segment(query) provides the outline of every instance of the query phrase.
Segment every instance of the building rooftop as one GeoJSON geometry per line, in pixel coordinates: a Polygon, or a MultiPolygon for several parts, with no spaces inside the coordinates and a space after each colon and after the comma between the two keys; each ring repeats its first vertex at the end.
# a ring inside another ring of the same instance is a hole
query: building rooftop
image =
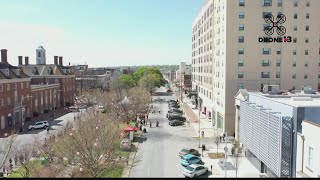
{"type": "Polygon", "coordinates": [[[302,91],[291,91],[293,92],[289,92],[282,94],[278,94],[274,95],[266,93],[256,92],[247,92],[256,95],[262,96],[270,99],[271,100],[281,103],[289,105],[296,107],[320,107],[320,93],[318,92],[314,92],[314,90],[312,94],[305,93],[302,91]]]}

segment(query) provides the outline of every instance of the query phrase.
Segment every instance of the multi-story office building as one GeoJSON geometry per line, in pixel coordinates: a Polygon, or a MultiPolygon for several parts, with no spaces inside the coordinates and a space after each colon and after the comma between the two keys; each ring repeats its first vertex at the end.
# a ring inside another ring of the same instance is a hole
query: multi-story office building
{"type": "Polygon", "coordinates": [[[234,134],[234,116],[235,112],[234,101],[234,96],[238,89],[261,90],[263,85],[270,84],[279,85],[282,90],[298,89],[302,86],[310,86],[314,89],[318,89],[320,84],[320,36],[320,22],[317,18],[320,14],[318,10],[320,4],[320,0],[207,0],[204,5],[199,15],[195,20],[193,24],[192,47],[192,68],[193,88],[198,90],[199,95],[203,100],[202,111],[208,114],[212,113],[213,125],[217,128],[226,131],[230,134],[234,134]],[[284,42],[265,42],[265,37],[280,40],[284,42]],[[266,19],[265,15],[272,14],[274,18],[266,19]],[[270,27],[270,32],[265,32],[265,27],[270,27]],[[281,22],[272,25],[272,20],[281,22]],[[278,18],[278,14],[283,14],[286,18],[282,16],[278,18]],[[286,31],[282,31],[285,27],[286,31]],[[264,42],[260,42],[262,38],[264,42]]]}

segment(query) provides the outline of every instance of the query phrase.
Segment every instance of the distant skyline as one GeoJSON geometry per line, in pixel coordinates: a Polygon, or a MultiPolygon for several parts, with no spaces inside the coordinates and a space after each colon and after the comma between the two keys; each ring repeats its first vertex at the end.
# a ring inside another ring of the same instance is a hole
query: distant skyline
{"type": "Polygon", "coordinates": [[[191,64],[191,50],[192,22],[199,12],[205,0],[67,0],[63,1],[43,0],[29,0],[25,1],[17,0],[1,0],[0,13],[0,49],[8,49],[8,60],[10,64],[17,65],[19,56],[30,56],[30,63],[35,64],[35,50],[41,43],[47,52],[47,63],[52,64],[54,55],[64,56],[64,64],[84,64],[85,62],[91,67],[114,66],[178,64],[178,63],[184,61],[191,64]]]}

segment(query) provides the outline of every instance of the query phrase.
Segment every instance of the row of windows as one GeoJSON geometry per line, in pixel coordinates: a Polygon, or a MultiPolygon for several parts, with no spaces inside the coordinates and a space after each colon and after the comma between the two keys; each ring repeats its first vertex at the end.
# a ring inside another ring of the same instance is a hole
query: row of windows
{"type": "MultiPolygon", "coordinates": [[[[239,12],[239,19],[244,19],[245,17],[245,12],[239,12]]],[[[268,15],[272,15],[272,12],[263,12],[262,14],[262,18],[266,17],[268,15]]],[[[308,13],[306,13],[306,19],[310,19],[310,14],[308,13]]],[[[294,19],[297,19],[298,18],[298,14],[296,13],[294,13],[294,19]]],[[[282,12],[278,12],[278,16],[280,14],[282,14],[282,12]]]]}
{"type": "MultiPolygon", "coordinates": [[[[263,6],[272,6],[272,0],[263,0],[263,6]]],[[[245,0],[239,0],[239,6],[245,6],[245,0]]],[[[282,0],[277,0],[277,5],[281,7],[283,4],[282,0]]],[[[293,6],[296,7],[298,7],[298,0],[294,0],[293,6]]],[[[310,2],[311,1],[307,0],[305,5],[307,6],[305,7],[310,7],[310,2]]]]}
{"type": "MultiPolygon", "coordinates": [[[[262,50],[262,54],[265,55],[270,55],[271,53],[271,48],[263,48],[262,50]]],[[[244,48],[239,48],[238,50],[238,54],[243,55],[245,52],[244,48]]],[[[305,55],[309,55],[309,50],[305,50],[305,54],[304,52],[305,55]]],[[[281,50],[279,48],[277,51],[277,54],[281,54],[281,50]]],[[[295,49],[293,52],[293,55],[297,55],[297,51],[295,49]]],[[[319,56],[320,54],[320,48],[319,50],[319,56]]],[[[240,39],[239,40],[240,42],[240,39]]]]}
{"type": "MultiPolygon", "coordinates": [[[[11,90],[11,84],[6,84],[6,91],[8,91],[17,90],[18,86],[18,85],[16,82],[13,87],[12,85],[13,90],[12,88],[11,90]]],[[[25,82],[21,82],[20,84],[20,88],[23,89],[24,89],[24,85],[26,88],[29,88],[29,82],[23,83],[25,82]]],[[[0,92],[4,92],[4,86],[2,83],[0,86],[0,92]]]]}
{"type": "MultiPolygon", "coordinates": [[[[261,72],[261,78],[269,78],[271,77],[271,73],[269,72],[261,72]]],[[[238,72],[238,78],[240,79],[244,78],[244,72],[238,72]]],[[[280,78],[280,72],[276,72],[276,78],[280,78]]],[[[296,77],[296,74],[293,74],[292,77],[292,79],[296,79],[297,75],[296,77]]],[[[304,75],[304,79],[308,79],[308,75],[304,75]]],[[[320,78],[320,74],[318,74],[318,78],[320,78]]]]}
{"type": "MultiPolygon", "coordinates": [[[[239,24],[239,26],[238,30],[240,31],[244,31],[245,29],[245,25],[243,24],[239,24]]],[[[269,27],[269,24],[263,24],[262,30],[265,30],[266,27],[269,27]]],[[[298,31],[298,28],[296,24],[293,28],[293,31],[298,31]]],[[[310,31],[310,26],[305,26],[305,31],[310,31]]]]}

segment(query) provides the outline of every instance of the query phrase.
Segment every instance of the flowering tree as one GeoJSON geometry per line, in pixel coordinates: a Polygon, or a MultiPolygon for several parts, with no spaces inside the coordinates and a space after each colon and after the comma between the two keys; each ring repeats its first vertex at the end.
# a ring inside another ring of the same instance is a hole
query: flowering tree
{"type": "Polygon", "coordinates": [[[82,171],[91,177],[101,177],[105,170],[114,164],[115,153],[116,149],[115,145],[117,140],[119,140],[119,136],[120,134],[119,130],[118,125],[115,121],[101,114],[93,116],[93,114],[87,114],[81,118],[81,120],[77,121],[74,127],[64,136],[58,139],[54,146],[55,152],[62,157],[66,157],[69,161],[79,166],[82,171]]]}
{"type": "Polygon", "coordinates": [[[3,168],[5,164],[9,159],[10,154],[12,151],[14,147],[14,145],[16,138],[16,134],[12,133],[12,134],[9,138],[7,133],[4,134],[5,138],[0,139],[0,167],[3,168]]]}

